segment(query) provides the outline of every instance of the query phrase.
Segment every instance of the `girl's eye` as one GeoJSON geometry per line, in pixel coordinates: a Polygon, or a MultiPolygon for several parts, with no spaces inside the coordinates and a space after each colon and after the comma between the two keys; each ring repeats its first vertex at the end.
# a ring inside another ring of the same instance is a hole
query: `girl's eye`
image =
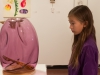
{"type": "Polygon", "coordinates": [[[76,23],[71,23],[71,25],[74,25],[76,23]]]}

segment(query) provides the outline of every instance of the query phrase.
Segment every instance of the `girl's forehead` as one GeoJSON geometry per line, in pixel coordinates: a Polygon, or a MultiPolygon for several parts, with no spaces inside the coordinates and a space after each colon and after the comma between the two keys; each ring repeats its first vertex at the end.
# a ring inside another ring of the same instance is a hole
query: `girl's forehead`
{"type": "Polygon", "coordinates": [[[69,16],[68,19],[69,17],[69,21],[76,21],[78,19],[74,16],[69,16]]]}
{"type": "Polygon", "coordinates": [[[76,19],[76,17],[74,16],[69,16],[69,19],[76,19]]]}

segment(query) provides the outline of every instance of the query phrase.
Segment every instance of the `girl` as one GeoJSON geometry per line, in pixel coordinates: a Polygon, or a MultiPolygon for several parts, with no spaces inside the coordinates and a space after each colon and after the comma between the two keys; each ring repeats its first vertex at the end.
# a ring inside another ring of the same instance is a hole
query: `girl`
{"type": "Polygon", "coordinates": [[[72,52],[70,60],[68,69],[69,75],[97,75],[98,71],[98,50],[96,42],[95,29],[94,25],[93,16],[90,10],[87,6],[83,5],[78,5],[80,6],[77,6],[70,11],[68,15],[69,20],[70,24],[70,28],[71,30],[74,34],[74,40],[72,46],[72,52]]]}

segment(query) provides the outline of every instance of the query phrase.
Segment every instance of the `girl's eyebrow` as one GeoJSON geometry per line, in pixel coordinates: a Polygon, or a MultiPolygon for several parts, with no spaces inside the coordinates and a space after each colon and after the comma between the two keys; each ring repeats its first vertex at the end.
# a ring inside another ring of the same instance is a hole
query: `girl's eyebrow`
{"type": "Polygon", "coordinates": [[[75,22],[72,20],[67,20],[70,22],[75,22]]]}

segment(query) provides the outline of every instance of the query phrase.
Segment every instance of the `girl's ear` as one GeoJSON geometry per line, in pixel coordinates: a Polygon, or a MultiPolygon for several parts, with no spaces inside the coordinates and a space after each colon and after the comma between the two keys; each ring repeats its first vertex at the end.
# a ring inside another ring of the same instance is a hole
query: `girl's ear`
{"type": "Polygon", "coordinates": [[[88,25],[88,21],[85,21],[84,23],[84,27],[86,27],[88,25]]]}

